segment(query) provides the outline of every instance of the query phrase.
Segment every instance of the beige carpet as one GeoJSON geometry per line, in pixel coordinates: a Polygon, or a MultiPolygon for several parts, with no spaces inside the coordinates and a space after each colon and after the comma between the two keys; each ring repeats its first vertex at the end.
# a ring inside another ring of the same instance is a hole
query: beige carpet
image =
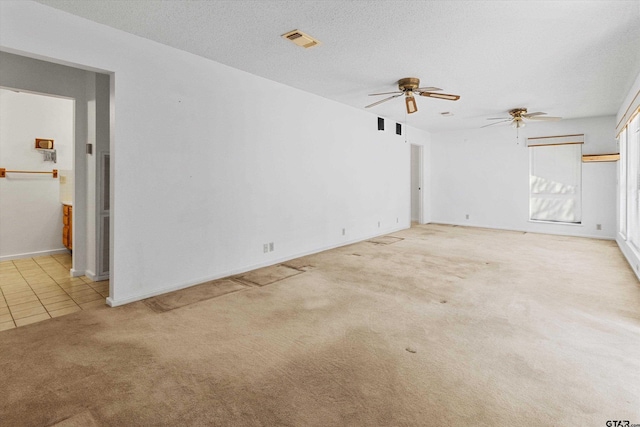
{"type": "Polygon", "coordinates": [[[173,292],[146,299],[144,302],[148,307],[157,312],[164,312],[192,304],[221,296],[229,293],[239,291],[248,287],[233,280],[225,279],[220,279],[189,287],[177,292],[173,292]]]}
{"type": "Polygon", "coordinates": [[[427,225],[392,234],[402,239],[388,245],[363,242],[285,263],[302,272],[268,285],[248,287],[217,297],[194,302],[161,313],[140,302],[121,307],[85,311],[0,333],[0,424],[4,426],[95,425],[100,426],[205,425],[242,426],[605,426],[608,419],[640,423],[640,287],[614,242],[446,226],[427,225]]]}

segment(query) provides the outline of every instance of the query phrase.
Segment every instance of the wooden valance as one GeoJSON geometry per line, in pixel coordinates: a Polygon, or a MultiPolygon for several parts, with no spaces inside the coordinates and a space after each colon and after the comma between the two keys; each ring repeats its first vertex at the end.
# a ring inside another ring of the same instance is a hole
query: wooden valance
{"type": "Polygon", "coordinates": [[[583,155],[582,158],[582,162],[614,162],[620,159],[620,153],[613,153],[611,154],[605,154],[583,155]]]}
{"type": "Polygon", "coordinates": [[[575,134],[571,135],[567,135],[551,136],[539,137],[527,138],[527,146],[531,147],[536,146],[564,145],[569,144],[584,144],[584,134],[575,134]]]}

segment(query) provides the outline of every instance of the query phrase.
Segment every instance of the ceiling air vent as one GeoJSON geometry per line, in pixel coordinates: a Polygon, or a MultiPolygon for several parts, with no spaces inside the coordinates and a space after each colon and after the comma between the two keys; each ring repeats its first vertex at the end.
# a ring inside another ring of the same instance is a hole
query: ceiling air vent
{"type": "Polygon", "coordinates": [[[320,41],[319,41],[304,33],[298,30],[294,30],[282,35],[282,37],[287,39],[291,41],[295,44],[302,47],[306,48],[310,48],[320,44],[320,41]]]}

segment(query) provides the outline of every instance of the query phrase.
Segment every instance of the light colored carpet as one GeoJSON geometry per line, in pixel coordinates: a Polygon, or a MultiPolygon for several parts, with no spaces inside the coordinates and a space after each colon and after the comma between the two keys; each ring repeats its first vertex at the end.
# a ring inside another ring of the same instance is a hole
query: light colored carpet
{"type": "Polygon", "coordinates": [[[255,270],[236,277],[235,279],[249,285],[265,286],[276,282],[302,273],[303,271],[283,264],[279,264],[255,270]]]}
{"type": "Polygon", "coordinates": [[[178,292],[173,292],[146,299],[144,302],[148,307],[157,312],[164,312],[220,296],[247,288],[247,286],[232,280],[226,279],[220,279],[183,289],[178,292]]]}
{"type": "Polygon", "coordinates": [[[376,244],[380,244],[385,245],[395,243],[402,240],[402,238],[397,237],[389,235],[385,236],[380,236],[367,240],[367,242],[376,244]]]}
{"type": "Polygon", "coordinates": [[[142,302],[116,308],[82,312],[0,333],[0,424],[10,426],[49,426],[65,420],[88,419],[99,426],[200,425],[243,426],[605,426],[608,419],[640,423],[640,287],[614,242],[428,224],[392,234],[405,240],[386,245],[363,242],[295,260],[289,266],[310,266],[303,272],[266,286],[252,287],[158,314],[142,302]]]}
{"type": "Polygon", "coordinates": [[[100,426],[96,422],[92,415],[90,411],[84,411],[67,419],[55,424],[54,427],[95,427],[100,426]]]}

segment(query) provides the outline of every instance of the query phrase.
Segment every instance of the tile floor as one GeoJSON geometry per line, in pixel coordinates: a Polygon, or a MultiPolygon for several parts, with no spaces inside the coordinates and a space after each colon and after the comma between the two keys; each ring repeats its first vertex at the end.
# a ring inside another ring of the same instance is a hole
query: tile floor
{"type": "Polygon", "coordinates": [[[79,277],[70,277],[71,258],[69,254],[56,255],[22,259],[0,262],[0,331],[29,324],[81,310],[104,305],[109,291],[109,281],[94,282],[85,276],[79,277]]]}

